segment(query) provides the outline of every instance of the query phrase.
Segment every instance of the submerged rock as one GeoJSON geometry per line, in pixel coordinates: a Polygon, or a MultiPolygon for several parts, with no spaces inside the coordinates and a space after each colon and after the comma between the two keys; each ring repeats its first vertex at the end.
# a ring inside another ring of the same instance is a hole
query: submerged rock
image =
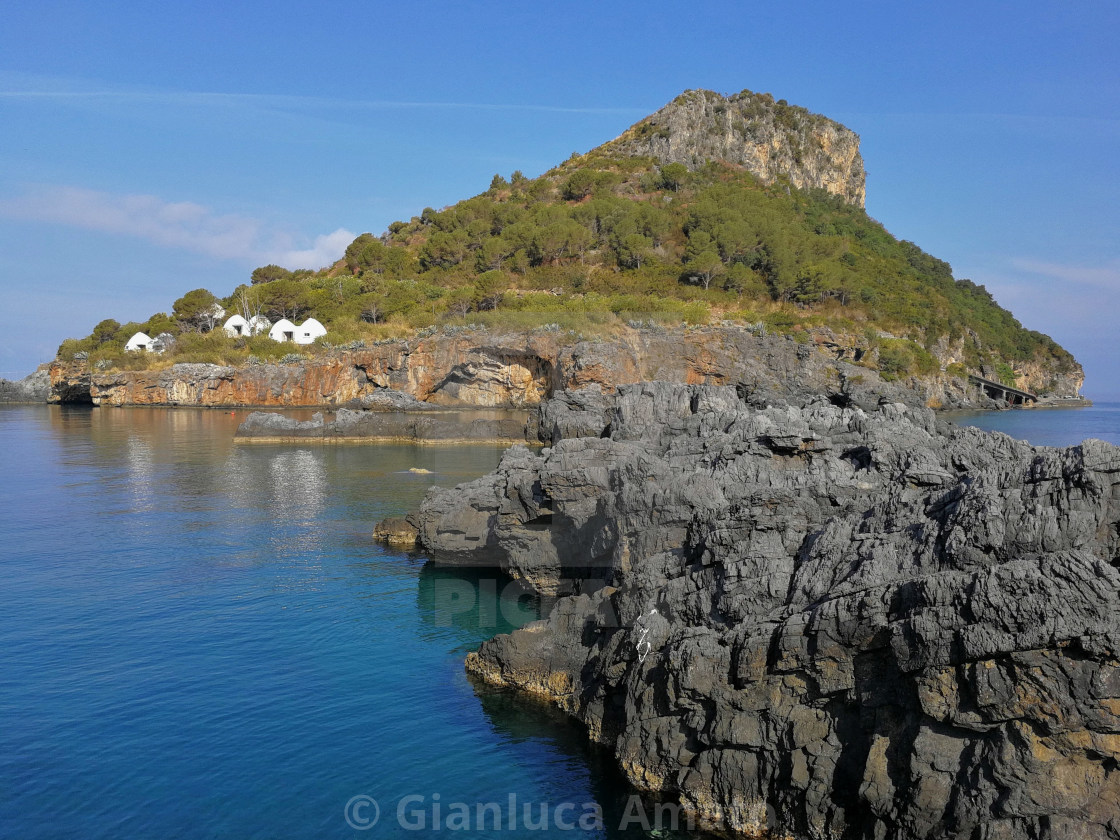
{"type": "Polygon", "coordinates": [[[592,738],[611,746],[629,779],[642,789],[675,795],[706,823],[746,836],[765,829],[816,838],[1117,838],[1120,830],[1120,449],[1098,441],[1056,450],[937,421],[930,410],[897,404],[838,406],[824,400],[799,406],[751,404],[741,388],[650,383],[621,388],[616,402],[605,409],[577,394],[543,407],[542,428],[554,444],[537,455],[515,446],[493,474],[450,491],[434,489],[411,520],[434,558],[500,567],[543,592],[563,595],[547,619],[483,644],[466,665],[483,678],[543,696],[585,723],[592,738]]]}
{"type": "Polygon", "coordinates": [[[383,407],[373,410],[338,409],[331,419],[325,419],[323,413],[317,412],[311,421],[299,421],[275,412],[252,412],[238,428],[236,438],[240,440],[277,441],[289,440],[331,442],[335,441],[388,440],[441,443],[466,442],[490,442],[507,443],[535,441],[537,435],[536,414],[531,412],[499,417],[485,416],[471,417],[469,412],[432,411],[429,406],[423,411],[390,411],[383,407]]]}
{"type": "Polygon", "coordinates": [[[417,537],[417,530],[404,517],[392,517],[384,520],[376,525],[372,537],[377,541],[385,543],[391,546],[410,549],[416,547],[417,537]]]}

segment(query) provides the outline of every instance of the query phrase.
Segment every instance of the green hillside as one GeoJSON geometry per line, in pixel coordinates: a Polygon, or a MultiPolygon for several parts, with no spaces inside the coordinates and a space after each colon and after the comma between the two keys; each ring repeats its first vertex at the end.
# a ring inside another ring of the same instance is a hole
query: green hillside
{"type": "Polygon", "coordinates": [[[214,297],[199,289],[177,301],[170,315],[158,314],[146,323],[101,322],[90,337],[62,343],[62,359],[84,352],[101,368],[154,366],[187,359],[237,364],[404,336],[429,328],[481,326],[498,330],[567,329],[585,337],[613,332],[641,322],[669,325],[729,321],[754,324],[807,341],[812,332],[826,327],[867,347],[888,375],[934,372],[949,356],[965,368],[996,367],[1007,372],[1023,362],[1037,362],[1061,372],[1077,365],[1071,356],[1045,335],[1025,329],[979,285],[953,277],[950,266],[909,242],[897,240],[859,207],[821,190],[797,190],[783,177],[765,185],[742,167],[711,161],[690,172],[683,164],[612,154],[610,144],[586,155],[578,155],[537,178],[495,176],[488,191],[443,210],[426,209],[419,217],[393,223],[383,235],[359,235],[338,264],[315,273],[265,265],[219,303],[228,311],[299,320],[313,315],[330,330],[315,348],[298,348],[261,338],[231,340],[199,316],[214,297]],[[124,353],[123,343],[136,330],[179,335],[174,351],[163,356],[124,353]]]}

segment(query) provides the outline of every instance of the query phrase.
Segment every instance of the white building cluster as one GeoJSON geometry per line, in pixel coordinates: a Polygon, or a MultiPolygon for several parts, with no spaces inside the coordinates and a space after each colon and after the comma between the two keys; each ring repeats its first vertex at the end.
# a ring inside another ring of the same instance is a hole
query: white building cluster
{"type": "MultiPolygon", "coordinates": [[[[222,327],[228,337],[253,336],[265,333],[273,340],[279,342],[290,342],[300,345],[312,344],[316,339],[327,334],[326,328],[316,318],[309,318],[298,326],[291,321],[285,318],[274,324],[259,314],[248,319],[239,314],[234,314],[225,321],[222,327]]],[[[137,332],[126,343],[125,350],[133,352],[146,351],[162,353],[173,340],[172,335],[164,333],[153,339],[143,332],[137,332]]]]}
{"type": "Polygon", "coordinates": [[[130,352],[145,351],[157,353],[162,353],[174,343],[175,337],[170,333],[164,332],[152,338],[142,331],[133,335],[125,345],[125,350],[130,352]]]}

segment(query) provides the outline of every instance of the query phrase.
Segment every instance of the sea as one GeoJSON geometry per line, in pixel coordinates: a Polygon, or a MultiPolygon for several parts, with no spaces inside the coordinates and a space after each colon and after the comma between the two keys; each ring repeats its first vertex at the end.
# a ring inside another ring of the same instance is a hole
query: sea
{"type": "MultiPolygon", "coordinates": [[[[621,838],[697,838],[671,806],[637,799],[605,750],[589,743],[582,727],[541,702],[467,679],[462,659],[485,639],[538,618],[541,606],[530,593],[494,574],[437,568],[422,556],[375,544],[370,535],[376,521],[414,509],[432,484],[451,486],[491,471],[502,452],[493,446],[243,444],[232,437],[245,412],[196,409],[0,406],[0,693],[0,838],[388,838],[425,836],[621,838]]],[[[1120,444],[1120,403],[1084,408],[955,415],[953,421],[1006,432],[1039,445],[1072,445],[1090,436],[1120,444]]]]}

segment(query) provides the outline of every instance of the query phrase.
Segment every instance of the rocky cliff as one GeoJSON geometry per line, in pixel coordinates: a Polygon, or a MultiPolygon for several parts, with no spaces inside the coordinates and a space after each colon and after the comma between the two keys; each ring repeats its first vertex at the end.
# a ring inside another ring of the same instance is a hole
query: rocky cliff
{"type": "Polygon", "coordinates": [[[0,378],[0,403],[43,403],[47,401],[50,393],[50,378],[47,369],[40,369],[19,380],[9,380],[0,378]]]}
{"type": "Polygon", "coordinates": [[[633,784],[677,797],[704,822],[739,835],[786,832],[810,838],[1118,838],[1120,826],[1120,449],[1094,440],[1060,451],[938,422],[929,410],[892,403],[841,406],[823,398],[780,404],[734,388],[647,383],[621,389],[616,402],[593,390],[563,395],[542,408],[542,427],[553,442],[538,455],[515,446],[492,475],[450,491],[433,490],[412,520],[428,550],[443,561],[499,566],[544,592],[563,594],[546,620],[485,643],[467,664],[478,676],[545,697],[585,723],[592,738],[611,747],[633,784]]]}
{"type": "Polygon", "coordinates": [[[761,335],[740,327],[707,327],[687,329],[628,329],[617,338],[585,341],[546,331],[529,334],[437,334],[416,340],[391,342],[287,365],[267,364],[238,367],[183,363],[160,371],[90,372],[86,363],[52,363],[50,372],[52,402],[91,402],[96,405],[294,406],[344,406],[388,388],[437,406],[523,407],[536,405],[556,391],[593,385],[609,391],[620,385],[656,380],[693,384],[736,384],[752,392],[783,399],[811,394],[888,395],[898,401],[949,407],[993,405],[952,376],[884,383],[875,371],[854,365],[859,349],[824,330],[804,344],[780,335],[761,335]]]}
{"type": "Polygon", "coordinates": [[[706,90],[689,90],[596,151],[627,156],[652,157],[664,164],[680,163],[694,169],[713,159],[742,166],[767,184],[787,176],[791,185],[801,189],[819,188],[841,197],[847,202],[863,207],[866,193],[864,164],[859,151],[860,136],[838,123],[766,95],[744,91],[728,97],[706,90]]]}

